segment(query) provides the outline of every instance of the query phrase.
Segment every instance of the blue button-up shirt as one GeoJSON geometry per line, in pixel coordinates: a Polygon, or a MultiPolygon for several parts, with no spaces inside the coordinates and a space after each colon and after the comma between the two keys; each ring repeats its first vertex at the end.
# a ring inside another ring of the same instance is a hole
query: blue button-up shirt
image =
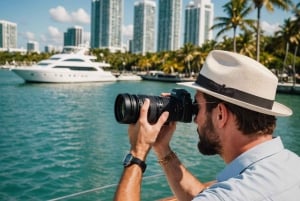
{"type": "Polygon", "coordinates": [[[294,153],[284,148],[280,136],[269,141],[263,143],[245,152],[239,156],[229,164],[225,168],[217,177],[218,182],[207,189],[194,198],[194,201],[220,201],[218,200],[227,201],[300,201],[300,158],[294,153]]]}

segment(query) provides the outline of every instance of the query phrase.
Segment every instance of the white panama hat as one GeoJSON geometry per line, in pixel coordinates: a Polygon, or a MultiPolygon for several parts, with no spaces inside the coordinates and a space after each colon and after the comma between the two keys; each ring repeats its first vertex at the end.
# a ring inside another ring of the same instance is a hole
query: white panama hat
{"type": "Polygon", "coordinates": [[[178,84],[193,88],[210,95],[225,101],[256,112],[276,116],[289,116],[293,113],[291,109],[275,101],[276,92],[278,81],[277,77],[263,65],[248,57],[236,53],[218,50],[214,50],[209,53],[196,81],[194,82],[188,82],[178,83],[178,84]]]}

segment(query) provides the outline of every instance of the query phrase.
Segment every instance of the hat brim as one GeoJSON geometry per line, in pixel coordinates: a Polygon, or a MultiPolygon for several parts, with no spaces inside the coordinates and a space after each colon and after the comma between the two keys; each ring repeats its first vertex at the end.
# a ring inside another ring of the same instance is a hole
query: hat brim
{"type": "Polygon", "coordinates": [[[274,102],[272,109],[269,110],[269,109],[264,108],[251,104],[245,102],[226,96],[222,95],[218,93],[214,92],[202,87],[194,82],[179,82],[181,83],[177,83],[177,84],[193,88],[207,94],[225,101],[239,106],[250,110],[269,115],[276,116],[289,116],[293,113],[291,109],[282,104],[275,101],[274,102]]]}

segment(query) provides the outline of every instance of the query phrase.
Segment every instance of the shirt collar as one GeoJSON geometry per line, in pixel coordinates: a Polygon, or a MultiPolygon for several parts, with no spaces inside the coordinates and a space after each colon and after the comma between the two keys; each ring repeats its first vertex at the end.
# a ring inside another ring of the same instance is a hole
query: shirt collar
{"type": "Polygon", "coordinates": [[[240,155],[230,163],[218,174],[217,179],[219,182],[224,181],[239,174],[252,164],[260,160],[276,153],[284,149],[284,147],[280,137],[276,137],[269,141],[260,144],[243,153],[240,155]]]}

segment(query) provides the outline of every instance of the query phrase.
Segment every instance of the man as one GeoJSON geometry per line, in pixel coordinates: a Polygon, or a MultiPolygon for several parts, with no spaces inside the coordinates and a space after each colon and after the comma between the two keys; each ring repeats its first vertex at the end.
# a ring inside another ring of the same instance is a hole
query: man
{"type": "Polygon", "coordinates": [[[289,116],[293,113],[289,108],[275,101],[276,90],[278,80],[269,70],[259,63],[245,56],[225,51],[215,50],[210,53],[195,83],[182,83],[182,85],[196,89],[195,102],[198,106],[198,112],[194,119],[199,137],[198,149],[203,154],[211,155],[218,154],[225,160],[226,166],[217,177],[215,182],[203,183],[194,177],[183,165],[172,150],[169,144],[176,127],[176,123],[164,124],[169,114],[164,112],[155,125],[150,125],[147,120],[147,111],[149,107],[149,100],[146,100],[142,106],[138,122],[129,126],[128,133],[131,146],[130,154],[127,159],[122,177],[115,195],[115,200],[139,200],[142,174],[145,169],[146,157],[152,147],[164,171],[171,189],[177,200],[234,200],[239,201],[244,200],[255,201],[270,200],[283,201],[300,200],[300,160],[298,156],[284,148],[280,138],[272,135],[276,125],[276,116],[289,116]]]}

